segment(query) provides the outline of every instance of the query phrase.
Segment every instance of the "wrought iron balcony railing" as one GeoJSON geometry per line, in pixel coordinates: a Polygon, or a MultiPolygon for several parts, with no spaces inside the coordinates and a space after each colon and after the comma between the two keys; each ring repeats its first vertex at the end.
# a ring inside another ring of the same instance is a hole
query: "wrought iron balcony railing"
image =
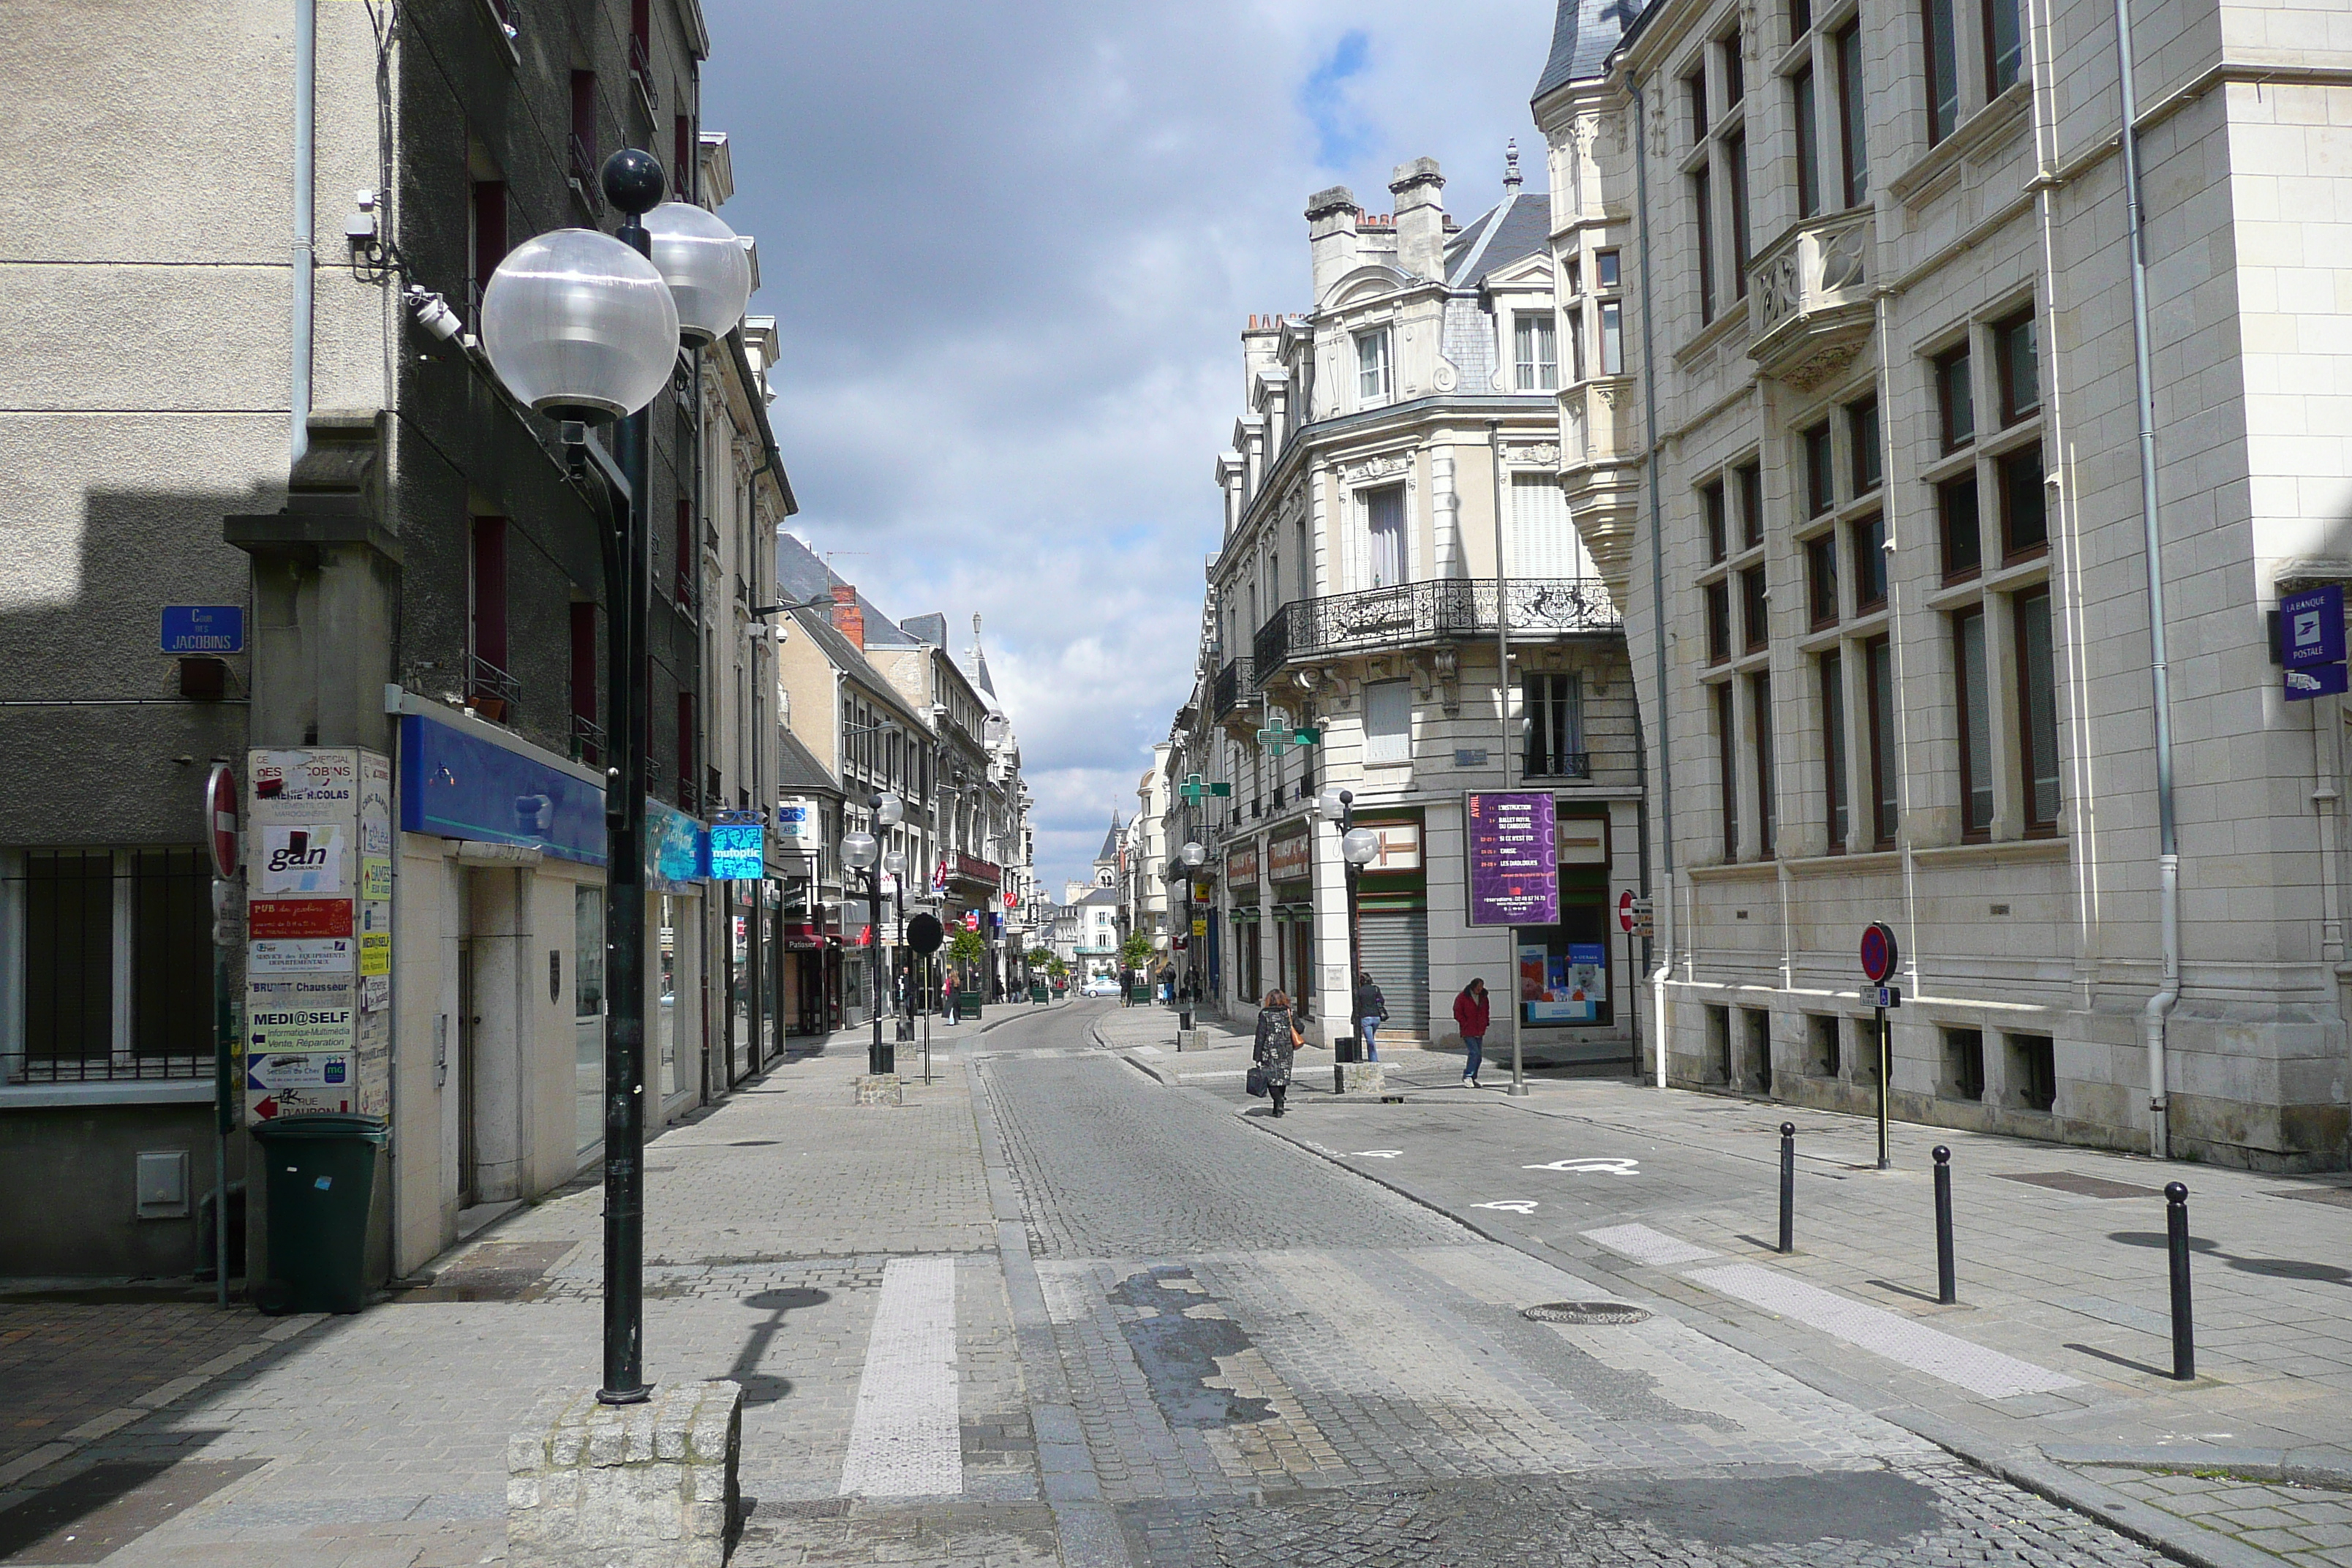
{"type": "MultiPolygon", "coordinates": [[[[1253,672],[1261,686],[1287,664],[1308,658],[1492,637],[1497,630],[1498,586],[1493,580],[1440,579],[1292,602],[1279,609],[1254,637],[1253,672]]],[[[1511,633],[1534,637],[1621,632],[1622,619],[1599,578],[1544,579],[1520,578],[1502,584],[1499,596],[1511,633]]]]}
{"type": "Polygon", "coordinates": [[[513,710],[520,698],[520,681],[500,667],[472,654],[467,655],[465,690],[465,705],[493,722],[510,723],[513,710]]]}
{"type": "Polygon", "coordinates": [[[1225,664],[1214,679],[1212,693],[1212,720],[1221,720],[1256,697],[1256,688],[1252,675],[1253,660],[1249,656],[1239,656],[1225,664]]]}

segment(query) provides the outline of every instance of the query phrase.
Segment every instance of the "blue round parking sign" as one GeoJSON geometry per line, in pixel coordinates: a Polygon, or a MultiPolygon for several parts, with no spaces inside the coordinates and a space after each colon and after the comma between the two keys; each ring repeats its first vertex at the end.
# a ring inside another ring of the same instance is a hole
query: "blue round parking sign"
{"type": "Polygon", "coordinates": [[[1898,950],[1895,932],[1884,922],[1873,922],[1864,931],[1860,945],[1860,955],[1864,974],[1874,984],[1884,984],[1897,967],[1898,950]]]}

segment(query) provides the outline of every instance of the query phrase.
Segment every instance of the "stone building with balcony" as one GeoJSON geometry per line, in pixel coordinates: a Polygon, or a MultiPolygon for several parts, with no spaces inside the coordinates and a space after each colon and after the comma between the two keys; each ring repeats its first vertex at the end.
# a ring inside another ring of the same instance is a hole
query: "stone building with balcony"
{"type": "Polygon", "coordinates": [[[1498,204],[1465,225],[1446,215],[1442,171],[1426,158],[1395,170],[1392,214],[1368,214],[1343,187],[1309,200],[1310,310],[1252,319],[1242,337],[1244,411],[1216,469],[1225,503],[1223,547],[1210,563],[1196,690],[1175,719],[1166,776],[1231,788],[1171,803],[1169,844],[1198,840],[1209,853],[1191,892],[1208,926],[1192,956],[1207,1005],[1237,1017],[1275,987],[1292,994],[1322,1040],[1349,1032],[1349,909],[1336,827],[1309,808],[1322,787],[1349,790],[1359,823],[1380,830],[1384,852],[1362,875],[1357,922],[1362,963],[1388,996],[1391,1037],[1440,1041],[1452,1035],[1451,996],[1475,975],[1507,995],[1521,970],[1526,1040],[1547,1059],[1613,1059],[1633,1048],[1620,992],[1630,955],[1606,906],[1638,880],[1642,766],[1619,612],[1573,522],[1561,481],[1559,393],[1581,350],[1559,332],[1547,200],[1525,190],[1513,148],[1498,204]],[[1559,816],[1562,905],[1558,924],[1521,930],[1468,925],[1465,794],[1505,788],[1550,792],[1559,816]],[[1586,969],[1573,999],[1566,978],[1572,963],[1586,969]]]}
{"type": "Polygon", "coordinates": [[[1589,546],[1625,615],[1651,762],[1660,950],[1653,994],[1673,1080],[1861,1110],[1877,1100],[1881,1056],[1855,949],[1867,921],[1890,924],[1902,946],[1886,1089],[1897,1117],[2277,1169],[2341,1166],[2347,1158],[2343,698],[2288,700],[2269,628],[2284,592],[2352,576],[2340,180],[2352,143],[2352,41],[2335,16],[2278,5],[2186,4],[2121,43],[2112,0],[1789,0],[1753,6],[1706,0],[1565,0],[1534,106],[1552,156],[1555,251],[1564,300],[1596,294],[1595,237],[1623,258],[1606,281],[1625,307],[1620,378],[1570,391],[1561,475],[1589,546]],[[2137,309],[2126,167],[2137,160],[2145,205],[2144,309],[2137,309]]]}

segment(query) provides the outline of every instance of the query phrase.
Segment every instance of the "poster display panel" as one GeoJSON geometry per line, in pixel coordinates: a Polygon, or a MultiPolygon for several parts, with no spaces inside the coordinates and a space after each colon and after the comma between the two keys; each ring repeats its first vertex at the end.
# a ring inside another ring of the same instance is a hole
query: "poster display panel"
{"type": "Polygon", "coordinates": [[[1559,920],[1554,800],[1548,792],[1471,792],[1465,799],[1465,814],[1469,888],[1468,923],[1474,926],[1550,925],[1559,920]]]}

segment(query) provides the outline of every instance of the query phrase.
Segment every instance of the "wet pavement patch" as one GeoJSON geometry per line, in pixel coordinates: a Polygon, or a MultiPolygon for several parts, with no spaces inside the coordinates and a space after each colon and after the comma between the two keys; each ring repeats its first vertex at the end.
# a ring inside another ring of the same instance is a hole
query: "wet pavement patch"
{"type": "Polygon", "coordinates": [[[2097,1199],[2116,1199],[2162,1196],[2160,1189],[2096,1176],[2065,1172],[2044,1173],[1994,1173],[1999,1179],[2020,1183],[2097,1199]]]}
{"type": "Polygon", "coordinates": [[[84,1470],[0,1514],[0,1563],[79,1564],[99,1563],[234,1481],[261,1468],[265,1461],[107,1464],[84,1470]]]}
{"type": "Polygon", "coordinates": [[[1215,1301],[1183,1266],[1160,1266],[1126,1279],[1108,1298],[1115,1305],[1141,1310],[1145,1316],[1122,1316],[1121,1328],[1155,1401],[1171,1427],[1202,1429],[1267,1421],[1275,1416],[1270,1402],[1208,1386],[1207,1380],[1223,1374],[1217,1358],[1237,1355],[1252,1345],[1240,1325],[1223,1316],[1192,1316],[1215,1301]]]}
{"type": "Polygon", "coordinates": [[[1579,1488],[1580,1500],[1601,1518],[1625,1521],[1670,1521],[1675,1536],[1722,1546],[1794,1544],[1829,1539],[1891,1546],[1941,1527],[1943,1521],[1931,1490],[1915,1479],[1885,1470],[1811,1472],[1775,1476],[1662,1479],[1589,1479],[1579,1488]]]}

